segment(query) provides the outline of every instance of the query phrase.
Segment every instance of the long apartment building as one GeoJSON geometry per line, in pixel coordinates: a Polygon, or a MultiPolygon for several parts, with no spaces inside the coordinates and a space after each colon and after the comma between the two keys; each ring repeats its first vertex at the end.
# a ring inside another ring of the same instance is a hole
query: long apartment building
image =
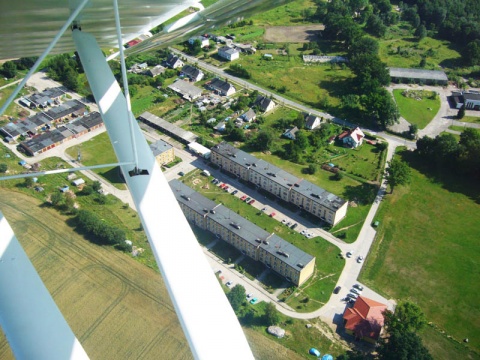
{"type": "Polygon", "coordinates": [[[298,286],[304,283],[314,273],[315,258],[301,250],[275,234],[266,231],[222,205],[208,199],[176,179],[169,182],[170,186],[186,217],[190,222],[202,229],[210,231],[214,235],[230,244],[251,258],[264,264],[291,282],[298,286]]]}
{"type": "Polygon", "coordinates": [[[348,205],[347,201],[325,190],[310,182],[295,176],[263,160],[257,158],[245,152],[234,147],[226,142],[222,142],[211,149],[211,161],[219,166],[224,170],[229,172],[244,180],[248,181],[263,189],[288,202],[294,204],[324,221],[332,225],[335,225],[346,216],[348,205]]]}

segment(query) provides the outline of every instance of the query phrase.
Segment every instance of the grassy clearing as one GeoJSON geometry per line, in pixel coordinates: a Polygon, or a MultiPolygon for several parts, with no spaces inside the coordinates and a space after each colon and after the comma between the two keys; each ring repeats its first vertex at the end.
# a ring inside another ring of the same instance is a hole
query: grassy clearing
{"type": "MultiPolygon", "coordinates": [[[[473,320],[472,315],[480,312],[476,285],[480,279],[478,270],[480,262],[478,247],[478,235],[480,231],[480,209],[478,187],[466,179],[442,179],[442,183],[436,182],[426,176],[424,166],[408,151],[401,155],[414,166],[411,184],[407,187],[400,187],[391,195],[387,195],[377,216],[381,224],[378,230],[376,242],[367,260],[365,269],[361,277],[369,285],[396,299],[410,299],[419,304],[429,320],[456,340],[469,339],[469,348],[478,353],[472,357],[466,356],[468,351],[449,348],[452,352],[459,351],[457,355],[450,358],[478,358],[480,333],[480,322],[473,320]]],[[[426,332],[423,336],[425,342],[432,352],[435,358],[445,358],[444,350],[435,339],[426,332]]]]}
{"type": "Polygon", "coordinates": [[[407,24],[402,22],[398,25],[392,26],[391,35],[379,41],[380,48],[379,53],[381,60],[385,62],[387,66],[412,68],[418,67],[423,55],[426,59],[427,65],[424,69],[437,70],[439,65],[446,67],[454,67],[460,60],[461,55],[450,42],[427,37],[418,42],[412,35],[414,30],[407,24]]]}
{"type": "MultiPolygon", "coordinates": [[[[13,102],[7,107],[7,108],[2,116],[10,116],[16,118],[20,117],[20,112],[24,113],[25,109],[13,102]]],[[[15,89],[16,85],[12,85],[12,86],[0,90],[0,107],[4,105],[7,100],[11,95],[15,89]]],[[[22,89],[15,99],[20,98],[28,93],[27,89],[22,89]]]]}
{"type": "Polygon", "coordinates": [[[425,95],[420,100],[402,95],[405,91],[405,90],[399,89],[393,90],[394,97],[402,117],[412,124],[416,124],[420,130],[421,129],[425,128],[428,124],[436,115],[440,107],[440,101],[438,97],[434,99],[427,98],[433,93],[429,91],[424,91],[425,95]]]}
{"type": "Polygon", "coordinates": [[[462,132],[466,129],[465,128],[464,126],[457,126],[454,125],[447,127],[451,130],[462,132]]]}
{"type": "Polygon", "coordinates": [[[304,21],[305,15],[305,9],[315,8],[315,2],[310,0],[299,0],[297,1],[293,1],[281,6],[276,7],[268,11],[263,12],[256,15],[251,18],[255,24],[271,26],[301,25],[304,21]]]}
{"type": "MultiPolygon", "coordinates": [[[[68,148],[66,151],[68,155],[76,159],[79,150],[81,154],[81,163],[86,166],[115,163],[118,161],[116,157],[107,132],[104,132],[87,141],[73,147],[68,148]]],[[[93,171],[103,177],[113,185],[122,190],[126,190],[125,182],[121,177],[119,171],[119,167],[106,167],[108,168],[94,169],[93,171]]]]}
{"type": "Polygon", "coordinates": [[[460,121],[464,122],[473,123],[480,123],[480,117],[472,116],[464,116],[460,121]]]}

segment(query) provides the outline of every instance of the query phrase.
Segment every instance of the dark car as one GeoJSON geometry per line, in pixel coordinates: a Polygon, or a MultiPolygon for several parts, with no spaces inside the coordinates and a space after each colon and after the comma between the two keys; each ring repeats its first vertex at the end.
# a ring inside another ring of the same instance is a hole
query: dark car
{"type": "Polygon", "coordinates": [[[334,294],[338,294],[340,292],[341,288],[341,286],[337,286],[334,290],[333,292],[334,294]]]}
{"type": "Polygon", "coordinates": [[[358,284],[354,284],[356,285],[353,285],[353,287],[361,291],[363,291],[364,288],[362,288],[364,287],[358,284]]]}
{"type": "Polygon", "coordinates": [[[239,192],[237,191],[239,190],[235,190],[230,194],[234,195],[239,192]]]}
{"type": "Polygon", "coordinates": [[[291,227],[291,229],[295,229],[298,225],[298,223],[294,223],[291,227]]]}
{"type": "Polygon", "coordinates": [[[185,173],[181,171],[177,174],[180,176],[184,176],[185,174],[185,173]]]}

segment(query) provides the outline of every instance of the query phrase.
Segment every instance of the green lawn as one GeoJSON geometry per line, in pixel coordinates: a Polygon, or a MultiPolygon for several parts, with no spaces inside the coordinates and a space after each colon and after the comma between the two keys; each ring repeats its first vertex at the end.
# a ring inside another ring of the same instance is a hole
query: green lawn
{"type": "MultiPolygon", "coordinates": [[[[480,353],[480,324],[477,320],[480,309],[477,286],[480,279],[480,254],[478,240],[480,229],[480,198],[477,184],[458,177],[454,179],[444,179],[440,182],[434,181],[418,170],[412,169],[412,183],[407,187],[396,188],[394,194],[386,196],[376,218],[380,221],[376,241],[367,259],[366,265],[360,279],[387,296],[402,300],[410,299],[419,304],[430,321],[458,341],[469,337],[469,347],[480,353]]],[[[467,359],[466,354],[459,350],[458,356],[446,357],[434,336],[430,338],[425,331],[423,339],[435,358],[458,358],[467,359]]],[[[406,152],[404,158],[417,168],[425,171],[414,155],[406,152]]],[[[478,354],[469,358],[478,358],[478,354]]]]}
{"type": "Polygon", "coordinates": [[[461,119],[460,120],[461,122],[478,123],[480,123],[480,117],[474,116],[465,116],[461,119]]]}
{"type": "MultiPolygon", "coordinates": [[[[440,101],[437,96],[435,99],[428,98],[428,94],[419,100],[417,98],[407,97],[401,94],[406,90],[397,89],[393,91],[394,97],[402,117],[412,124],[416,124],[419,129],[424,129],[437,113],[440,107],[440,101]]],[[[433,92],[424,91],[424,94],[428,93],[430,94],[433,92]]]]}
{"type": "MultiPolygon", "coordinates": [[[[115,163],[118,161],[116,157],[107,132],[102,133],[91,139],[76,146],[68,148],[66,151],[72,158],[77,158],[78,151],[80,151],[81,157],[81,163],[86,166],[115,163]]],[[[103,177],[119,189],[126,189],[124,180],[121,178],[118,167],[108,167],[106,168],[96,169],[92,170],[103,177]]]]}
{"type": "Polygon", "coordinates": [[[458,126],[452,125],[448,127],[450,129],[456,131],[462,132],[466,129],[465,128],[464,126],[458,126]]]}

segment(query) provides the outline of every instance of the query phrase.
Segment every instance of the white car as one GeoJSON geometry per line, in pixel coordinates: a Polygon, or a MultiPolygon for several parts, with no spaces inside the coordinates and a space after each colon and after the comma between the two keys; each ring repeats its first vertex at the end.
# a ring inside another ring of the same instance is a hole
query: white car
{"type": "Polygon", "coordinates": [[[306,229],[303,229],[301,232],[302,235],[305,235],[306,233],[306,229]]]}
{"type": "Polygon", "coordinates": [[[309,238],[313,237],[313,233],[308,233],[305,235],[309,238]]]}
{"type": "Polygon", "coordinates": [[[249,299],[253,297],[253,295],[254,294],[251,293],[247,294],[246,298],[247,296],[247,299],[249,299]]]}
{"type": "Polygon", "coordinates": [[[233,287],[233,282],[232,281],[228,281],[226,284],[226,286],[230,288],[233,287]]]}
{"type": "Polygon", "coordinates": [[[284,219],[282,220],[282,224],[284,224],[288,221],[285,219],[284,219]]]}
{"type": "Polygon", "coordinates": [[[362,257],[364,256],[358,256],[357,258],[357,262],[360,263],[362,263],[364,258],[362,257]]]}

